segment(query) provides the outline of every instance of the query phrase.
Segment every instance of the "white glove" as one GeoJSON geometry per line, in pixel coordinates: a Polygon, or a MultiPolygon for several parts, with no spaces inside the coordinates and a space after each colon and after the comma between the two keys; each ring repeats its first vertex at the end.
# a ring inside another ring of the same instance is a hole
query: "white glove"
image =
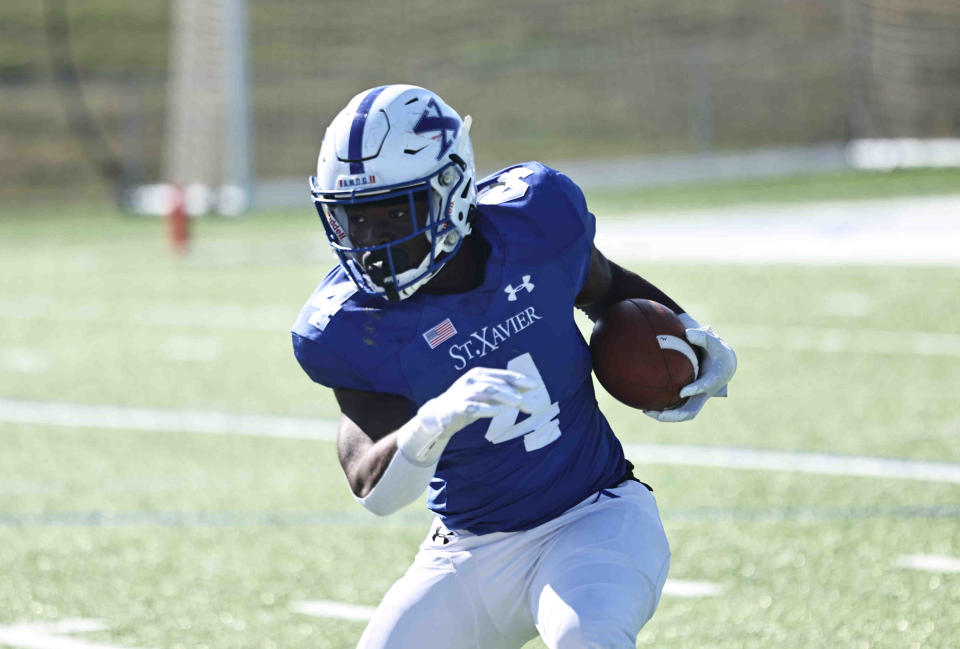
{"type": "Polygon", "coordinates": [[[506,408],[530,413],[530,408],[523,398],[525,392],[540,385],[535,379],[510,370],[476,367],[463,374],[443,393],[422,405],[415,416],[398,430],[397,437],[398,448],[412,462],[423,465],[433,464],[438,460],[450,438],[457,432],[478,419],[493,417],[506,408]]]}
{"type": "Polygon", "coordinates": [[[737,359],[734,350],[708,326],[702,326],[685,313],[678,316],[685,326],[687,340],[692,344],[702,348],[702,360],[700,364],[700,374],[695,381],[682,388],[680,397],[690,397],[682,406],[673,409],[661,411],[643,411],[649,416],[662,422],[679,422],[693,419],[703,407],[708,399],[713,396],[726,396],[727,385],[737,369],[737,359]]]}

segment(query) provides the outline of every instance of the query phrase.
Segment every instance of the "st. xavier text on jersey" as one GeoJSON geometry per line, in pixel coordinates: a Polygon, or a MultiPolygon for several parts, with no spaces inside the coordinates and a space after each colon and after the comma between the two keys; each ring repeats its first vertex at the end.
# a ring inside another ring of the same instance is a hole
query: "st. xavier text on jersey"
{"type": "Polygon", "coordinates": [[[467,366],[468,361],[485,356],[488,352],[497,350],[502,342],[530,326],[543,317],[536,314],[535,307],[530,306],[499,323],[491,327],[485,326],[479,330],[471,333],[469,338],[465,343],[450,345],[449,354],[456,361],[454,369],[461,370],[467,366]]]}

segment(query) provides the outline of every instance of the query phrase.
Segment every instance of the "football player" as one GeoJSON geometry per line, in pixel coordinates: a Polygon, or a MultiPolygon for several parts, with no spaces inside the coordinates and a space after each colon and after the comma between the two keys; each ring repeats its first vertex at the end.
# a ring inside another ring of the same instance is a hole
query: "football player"
{"type": "Polygon", "coordinates": [[[702,327],[659,289],[604,257],[593,245],[595,221],[578,186],[561,173],[534,161],[516,165],[476,181],[469,123],[432,91],[408,85],[388,85],[365,91],[353,98],[327,129],[310,189],[329,241],[339,260],[308,300],[292,330],[295,356],[312,380],[332,388],[342,413],[338,437],[339,458],[356,501],[377,515],[390,514],[427,492],[427,503],[436,518],[411,567],[388,592],[359,641],[361,649],[428,647],[491,649],[520,647],[538,633],[549,648],[634,648],[637,633],[656,609],[668,570],[670,553],[651,489],[637,480],[594,396],[590,352],[573,319],[574,306],[594,318],[609,304],[627,298],[652,298],[682,315],[690,342],[703,348],[702,374],[680,394],[690,398],[679,409],[647,413],[664,422],[689,420],[728,383],[737,365],[733,351],[708,328],[702,327]]]}

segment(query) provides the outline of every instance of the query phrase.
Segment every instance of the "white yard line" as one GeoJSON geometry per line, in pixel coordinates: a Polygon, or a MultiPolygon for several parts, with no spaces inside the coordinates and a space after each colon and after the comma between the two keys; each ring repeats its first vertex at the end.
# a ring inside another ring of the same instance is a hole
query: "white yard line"
{"type": "Polygon", "coordinates": [[[317,617],[329,617],[357,621],[368,621],[375,611],[375,607],[362,606],[327,600],[312,600],[296,603],[293,608],[295,612],[317,617]]]}
{"type": "Polygon", "coordinates": [[[730,207],[645,213],[642,219],[601,219],[598,224],[596,246],[613,259],[619,259],[729,263],[877,264],[960,265],[960,195],[798,204],[743,205],[730,207]]]}
{"type": "Polygon", "coordinates": [[[914,480],[960,484],[960,464],[872,457],[802,452],[793,452],[724,447],[643,444],[624,444],[625,453],[634,464],[681,465],[766,471],[791,472],[845,476],[914,480]]]}
{"type": "Polygon", "coordinates": [[[245,415],[220,412],[181,410],[168,410],[0,399],[0,422],[23,423],[84,428],[97,428],[160,432],[181,432],[223,435],[227,434],[300,439],[334,440],[336,436],[336,423],[331,420],[259,415],[245,415]]]}
{"type": "Polygon", "coordinates": [[[251,305],[198,303],[154,302],[127,300],[119,307],[107,308],[102,305],[93,305],[65,300],[52,295],[28,295],[14,297],[4,296],[0,303],[0,318],[14,320],[50,320],[76,322],[110,322],[114,325],[151,326],[220,330],[225,331],[251,331],[281,333],[288,329],[296,317],[299,305],[257,304],[251,305]]]}
{"type": "Polygon", "coordinates": [[[138,324],[225,330],[272,332],[282,334],[292,325],[300,305],[251,305],[195,303],[186,304],[172,303],[143,305],[128,316],[127,320],[138,324]]]}
{"type": "Polygon", "coordinates": [[[704,581],[693,581],[674,579],[666,579],[662,595],[683,598],[710,597],[721,595],[723,591],[723,587],[719,583],[704,581]]]}
{"type": "Polygon", "coordinates": [[[4,626],[0,626],[0,645],[25,649],[125,649],[121,646],[87,641],[67,636],[63,634],[97,631],[105,629],[102,624],[94,620],[84,619],[66,619],[55,622],[19,624],[4,626]]]}
{"type": "Polygon", "coordinates": [[[769,350],[807,351],[831,354],[843,353],[886,356],[891,355],[908,355],[960,357],[960,335],[951,333],[914,331],[876,330],[857,328],[846,329],[785,326],[779,327],[729,324],[724,326],[724,334],[735,348],[751,348],[769,350]]]}
{"type": "Polygon", "coordinates": [[[821,312],[825,315],[852,318],[862,318],[871,314],[871,299],[868,294],[857,292],[845,291],[825,293],[821,298],[821,312]]]}
{"type": "Polygon", "coordinates": [[[905,555],[900,557],[897,561],[895,565],[899,567],[929,572],[942,573],[960,573],[960,558],[953,557],[942,555],[921,555],[905,555]]]}
{"type": "Polygon", "coordinates": [[[51,365],[47,352],[38,349],[23,347],[0,348],[0,371],[16,373],[39,374],[47,371],[51,365]]]}
{"type": "Polygon", "coordinates": [[[201,336],[173,335],[166,338],[160,348],[161,354],[166,360],[178,362],[211,363],[220,357],[223,346],[222,338],[211,336],[201,336]]]}
{"type": "MultiPolygon", "coordinates": [[[[738,348],[799,351],[833,354],[896,355],[915,355],[960,357],[960,334],[929,331],[903,331],[859,328],[851,329],[820,327],[774,326],[728,323],[724,325],[724,335],[738,348]]],[[[186,307],[173,305],[153,305],[126,315],[116,315],[113,324],[126,322],[132,326],[153,326],[224,331],[232,330],[283,333],[293,321],[289,310],[274,307],[244,310],[237,307],[211,309],[208,305],[186,307]]],[[[176,335],[167,338],[159,351],[167,360],[180,361],[212,362],[222,354],[222,340],[215,336],[176,335]]],[[[23,373],[43,373],[51,365],[44,351],[27,348],[0,348],[0,371],[23,373]]],[[[847,309],[841,314],[851,317],[862,317],[869,309],[866,296],[855,294],[832,294],[825,304],[825,310],[837,315],[840,309],[847,309]]],[[[55,309],[48,310],[27,309],[15,317],[40,319],[51,317],[55,309]]],[[[0,310],[0,317],[14,317],[0,310]]],[[[47,304],[47,300],[38,300],[39,304],[47,304]]]]}
{"type": "MultiPolygon", "coordinates": [[[[907,264],[960,266],[960,194],[956,195],[797,204],[746,205],[717,208],[647,212],[633,217],[598,219],[597,246],[614,259],[674,262],[848,264],[907,264]]],[[[5,296],[0,302],[0,318],[96,321],[106,319],[138,324],[232,330],[283,331],[293,322],[299,305],[277,304],[219,304],[213,309],[208,303],[125,303],[123,312],[103,305],[65,301],[58,295],[5,296]]],[[[847,296],[829,297],[825,310],[846,315],[863,315],[868,307],[861,297],[850,301],[847,296]]],[[[316,241],[303,249],[325,250],[322,234],[306,234],[316,241]]],[[[324,265],[333,266],[333,257],[325,258],[324,265]]]]}
{"type": "MultiPolygon", "coordinates": [[[[247,415],[217,412],[167,410],[0,399],[0,422],[72,427],[164,432],[247,435],[280,438],[331,441],[336,439],[337,422],[333,420],[262,415],[247,415]]],[[[960,464],[872,457],[725,447],[646,444],[624,444],[625,453],[636,464],[667,464],[864,477],[929,481],[960,484],[960,464]]]]}
{"type": "MultiPolygon", "coordinates": [[[[328,600],[310,600],[296,603],[292,608],[295,612],[316,617],[327,617],[362,622],[368,621],[375,611],[375,607],[363,606],[328,600]]],[[[712,597],[720,595],[723,591],[723,587],[718,583],[703,581],[694,581],[667,579],[663,591],[663,596],[683,598],[712,597]]]]}

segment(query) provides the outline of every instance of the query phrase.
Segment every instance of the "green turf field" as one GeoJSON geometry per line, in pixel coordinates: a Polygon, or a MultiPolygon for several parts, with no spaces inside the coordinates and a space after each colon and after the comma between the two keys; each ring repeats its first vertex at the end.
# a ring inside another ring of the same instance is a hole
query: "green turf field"
{"type": "MultiPolygon", "coordinates": [[[[0,647],[13,624],[40,624],[75,619],[96,620],[100,629],[54,636],[121,647],[192,649],[353,648],[364,622],[297,613],[297,603],[321,599],[372,607],[409,562],[430,518],[417,504],[388,519],[376,519],[352,501],[329,440],[145,430],[91,422],[63,425],[9,422],[9,401],[0,424],[0,647]]],[[[266,214],[235,221],[211,220],[196,224],[192,253],[177,258],[165,246],[162,222],[105,214],[38,214],[0,219],[0,400],[126,408],[124,414],[151,409],[297,417],[327,432],[336,409],[327,391],[311,384],[293,359],[286,328],[332,260],[308,206],[301,214],[266,214]]],[[[721,594],[701,597],[664,596],[659,611],[639,636],[638,646],[681,648],[954,648],[960,645],[960,573],[900,568],[905,555],[960,557],[960,483],[656,464],[632,455],[643,478],[654,485],[673,551],[671,580],[710,582],[721,594]]],[[[603,408],[626,443],[716,446],[960,463],[960,317],[957,267],[646,264],[623,259],[724,335],[739,352],[741,367],[727,399],[713,401],[694,423],[659,424],[597,392],[603,408]],[[910,353],[898,344],[921,331],[942,346],[942,353],[910,353]],[[802,333],[815,344],[785,344],[802,333]]]]}

